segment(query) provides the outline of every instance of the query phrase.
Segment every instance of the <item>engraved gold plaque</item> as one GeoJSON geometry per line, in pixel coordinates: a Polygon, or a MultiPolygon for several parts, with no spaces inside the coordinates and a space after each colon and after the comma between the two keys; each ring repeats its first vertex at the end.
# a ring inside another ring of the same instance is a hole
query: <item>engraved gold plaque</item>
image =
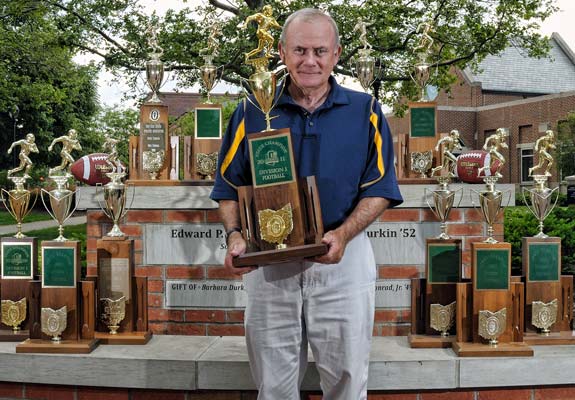
{"type": "Polygon", "coordinates": [[[196,153],[196,170],[198,174],[202,175],[203,178],[209,180],[213,179],[213,176],[217,168],[218,152],[208,153],[210,154],[202,153],[196,153]]]}
{"type": "Polygon", "coordinates": [[[432,151],[427,151],[423,152],[410,152],[411,162],[411,170],[416,173],[419,173],[421,178],[427,177],[427,172],[431,169],[433,158],[432,151]]]}
{"type": "Polygon", "coordinates": [[[441,332],[441,336],[449,336],[448,332],[453,325],[455,320],[456,303],[455,301],[447,305],[435,304],[430,304],[430,327],[437,331],[441,332]]]}
{"type": "Polygon", "coordinates": [[[42,332],[49,336],[52,336],[52,341],[56,343],[60,343],[61,339],[60,335],[64,332],[67,326],[67,308],[68,307],[64,306],[59,309],[55,310],[51,308],[41,308],[41,328],[42,332]]]}
{"type": "Polygon", "coordinates": [[[279,210],[264,209],[258,212],[258,217],[260,229],[260,234],[262,239],[270,243],[277,243],[276,249],[282,249],[288,247],[283,243],[293,229],[293,221],[292,208],[290,202],[279,210]]]}
{"type": "Polygon", "coordinates": [[[120,328],[120,322],[125,318],[126,298],[123,296],[117,300],[113,300],[109,298],[101,298],[100,301],[102,311],[100,317],[103,323],[107,326],[110,331],[110,334],[114,335],[118,333],[118,329],[120,328]]]}
{"type": "Polygon", "coordinates": [[[479,325],[478,334],[485,339],[489,340],[489,345],[495,347],[497,346],[498,342],[497,338],[506,330],[506,308],[503,308],[495,313],[488,310],[479,310],[479,325]]]}
{"type": "Polygon", "coordinates": [[[532,324],[537,328],[541,329],[541,334],[546,335],[550,334],[549,328],[556,322],[557,316],[558,306],[558,302],[556,298],[550,302],[546,303],[539,301],[532,301],[532,324]]]}
{"type": "Polygon", "coordinates": [[[18,301],[6,300],[1,300],[2,319],[2,323],[8,326],[12,327],[14,332],[18,332],[20,329],[20,324],[26,319],[27,307],[27,303],[25,297],[18,301]]]}

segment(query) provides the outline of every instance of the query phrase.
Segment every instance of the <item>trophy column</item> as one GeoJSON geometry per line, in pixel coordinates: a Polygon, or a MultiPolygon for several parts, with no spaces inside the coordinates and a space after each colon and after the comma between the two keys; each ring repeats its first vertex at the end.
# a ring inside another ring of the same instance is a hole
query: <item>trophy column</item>
{"type": "MultiPolygon", "coordinates": [[[[90,338],[83,338],[81,332],[81,326],[93,319],[89,305],[93,303],[93,292],[84,296],[80,296],[80,241],[43,241],[41,245],[42,259],[42,272],[40,301],[41,307],[40,324],[43,335],[39,338],[28,339],[16,346],[16,353],[90,353],[97,345],[97,340],[90,338]],[[84,307],[79,298],[84,298],[84,304],[89,307],[84,307]]],[[[89,328],[85,330],[89,337],[89,328]]],[[[31,321],[32,324],[39,321],[31,321]]]]}

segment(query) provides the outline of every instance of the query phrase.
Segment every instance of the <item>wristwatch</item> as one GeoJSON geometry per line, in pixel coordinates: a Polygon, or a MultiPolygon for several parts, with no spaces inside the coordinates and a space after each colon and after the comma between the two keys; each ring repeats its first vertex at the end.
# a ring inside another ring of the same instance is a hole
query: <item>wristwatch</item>
{"type": "Polygon", "coordinates": [[[227,245],[228,243],[229,238],[234,232],[238,232],[241,233],[242,229],[239,227],[233,227],[231,228],[225,232],[225,241],[227,245]]]}

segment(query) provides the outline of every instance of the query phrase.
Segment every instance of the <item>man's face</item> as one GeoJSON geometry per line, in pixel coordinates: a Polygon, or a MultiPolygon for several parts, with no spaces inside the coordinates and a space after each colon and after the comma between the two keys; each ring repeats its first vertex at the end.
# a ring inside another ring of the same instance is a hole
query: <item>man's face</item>
{"type": "Polygon", "coordinates": [[[335,34],[329,21],[323,18],[319,18],[314,21],[309,22],[299,19],[294,20],[287,28],[285,45],[279,44],[280,57],[288,69],[292,78],[298,86],[305,90],[318,90],[327,85],[328,79],[341,54],[341,46],[335,46],[335,34]]]}

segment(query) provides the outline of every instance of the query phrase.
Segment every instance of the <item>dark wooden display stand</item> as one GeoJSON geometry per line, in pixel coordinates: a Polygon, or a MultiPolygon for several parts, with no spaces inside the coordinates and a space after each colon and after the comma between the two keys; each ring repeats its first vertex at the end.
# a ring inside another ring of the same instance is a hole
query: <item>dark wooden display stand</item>
{"type": "Polygon", "coordinates": [[[184,136],[184,180],[198,182],[209,182],[212,184],[215,177],[215,172],[209,181],[202,175],[197,172],[196,157],[198,153],[208,154],[220,151],[222,136],[221,125],[222,119],[221,108],[221,104],[199,104],[195,110],[196,121],[200,124],[196,124],[194,136],[184,136]],[[219,129],[207,126],[207,121],[202,123],[202,118],[198,118],[199,114],[207,111],[214,111],[219,113],[219,129]]]}
{"type": "Polygon", "coordinates": [[[431,327],[430,306],[434,304],[448,305],[456,300],[456,284],[461,281],[461,239],[426,239],[426,279],[412,279],[412,318],[411,331],[408,340],[412,348],[450,348],[455,339],[456,324],[450,329],[450,336],[443,336],[431,327]]]}
{"type": "Polygon", "coordinates": [[[11,327],[0,322],[0,342],[20,342],[30,337],[29,328],[30,330],[30,310],[31,306],[29,297],[31,280],[36,279],[38,269],[37,267],[38,253],[37,239],[32,237],[18,238],[13,238],[6,237],[1,239],[3,248],[12,244],[30,246],[30,252],[31,258],[29,267],[30,271],[20,276],[11,275],[5,268],[4,262],[2,265],[2,275],[0,281],[0,298],[3,300],[20,301],[22,298],[26,298],[26,304],[28,317],[21,323],[20,330],[14,331],[11,327]]]}
{"type": "Polygon", "coordinates": [[[55,241],[43,241],[41,245],[44,253],[46,249],[53,248],[74,249],[74,265],[67,266],[68,272],[73,272],[72,284],[59,286],[47,281],[46,276],[45,254],[43,254],[42,279],[40,302],[41,309],[46,307],[56,309],[67,306],[67,326],[61,336],[62,340],[58,342],[53,342],[50,337],[42,333],[38,334],[38,329],[41,325],[39,312],[35,315],[30,314],[30,322],[33,328],[30,333],[30,338],[16,346],[16,353],[89,353],[97,346],[98,341],[93,338],[94,326],[94,291],[89,290],[89,284],[85,289],[83,284],[79,286],[80,268],[80,242],[76,241],[59,242],[55,241]],[[84,331],[87,336],[82,336],[84,331]]]}
{"type": "Polygon", "coordinates": [[[437,127],[437,102],[409,102],[409,137],[407,143],[407,152],[405,177],[414,178],[420,178],[419,174],[416,173],[411,170],[411,153],[418,152],[432,151],[434,161],[438,159],[437,152],[434,150],[440,136],[437,127]]]}
{"type": "Polygon", "coordinates": [[[97,281],[97,317],[95,337],[103,344],[108,344],[112,345],[119,344],[140,345],[145,344],[150,340],[152,333],[148,330],[147,315],[147,277],[134,277],[134,255],[133,240],[122,237],[105,237],[97,241],[97,262],[98,276],[91,278],[97,281]],[[120,323],[117,334],[111,334],[107,326],[100,320],[101,311],[100,298],[111,298],[115,301],[122,296],[126,296],[126,306],[125,317],[120,323]]]}
{"type": "Polygon", "coordinates": [[[572,276],[561,276],[561,239],[557,237],[541,238],[523,237],[522,263],[526,289],[525,298],[525,342],[532,345],[575,344],[575,339],[571,327],[573,316],[573,281],[572,276]],[[557,298],[557,321],[550,328],[551,333],[547,335],[538,333],[539,329],[532,325],[532,302],[537,301],[547,303],[557,298]]]}
{"type": "Polygon", "coordinates": [[[453,349],[458,356],[465,357],[527,356],[533,356],[533,350],[523,342],[523,334],[522,327],[524,322],[523,307],[524,301],[523,296],[524,288],[520,278],[514,278],[510,277],[511,253],[511,245],[507,243],[487,243],[473,242],[472,247],[472,284],[460,283],[457,287],[457,341],[453,343],[453,349]],[[479,310],[486,310],[495,312],[503,308],[507,309],[506,325],[505,329],[498,339],[499,343],[496,347],[489,345],[488,341],[479,336],[479,310]],[[480,252],[490,252],[482,256],[480,261],[480,252]]]}
{"type": "MultiPolygon", "coordinates": [[[[258,185],[253,166],[255,162],[252,155],[252,166],[253,186],[241,186],[238,190],[242,234],[247,243],[247,253],[233,259],[234,267],[254,265],[265,265],[290,261],[301,260],[308,257],[318,256],[327,253],[327,246],[320,241],[323,235],[323,225],[319,197],[314,176],[298,179],[293,160],[293,150],[291,146],[291,138],[287,139],[288,153],[284,156],[291,158],[283,165],[291,170],[292,179],[288,181],[266,185],[258,185]],[[277,250],[274,244],[266,242],[261,238],[258,220],[258,212],[265,209],[278,210],[288,204],[292,204],[293,230],[285,241],[287,248],[277,250]]],[[[273,131],[256,133],[249,135],[248,142],[268,139],[275,140],[279,137],[284,140],[290,136],[289,129],[281,129],[273,131]]]]}

